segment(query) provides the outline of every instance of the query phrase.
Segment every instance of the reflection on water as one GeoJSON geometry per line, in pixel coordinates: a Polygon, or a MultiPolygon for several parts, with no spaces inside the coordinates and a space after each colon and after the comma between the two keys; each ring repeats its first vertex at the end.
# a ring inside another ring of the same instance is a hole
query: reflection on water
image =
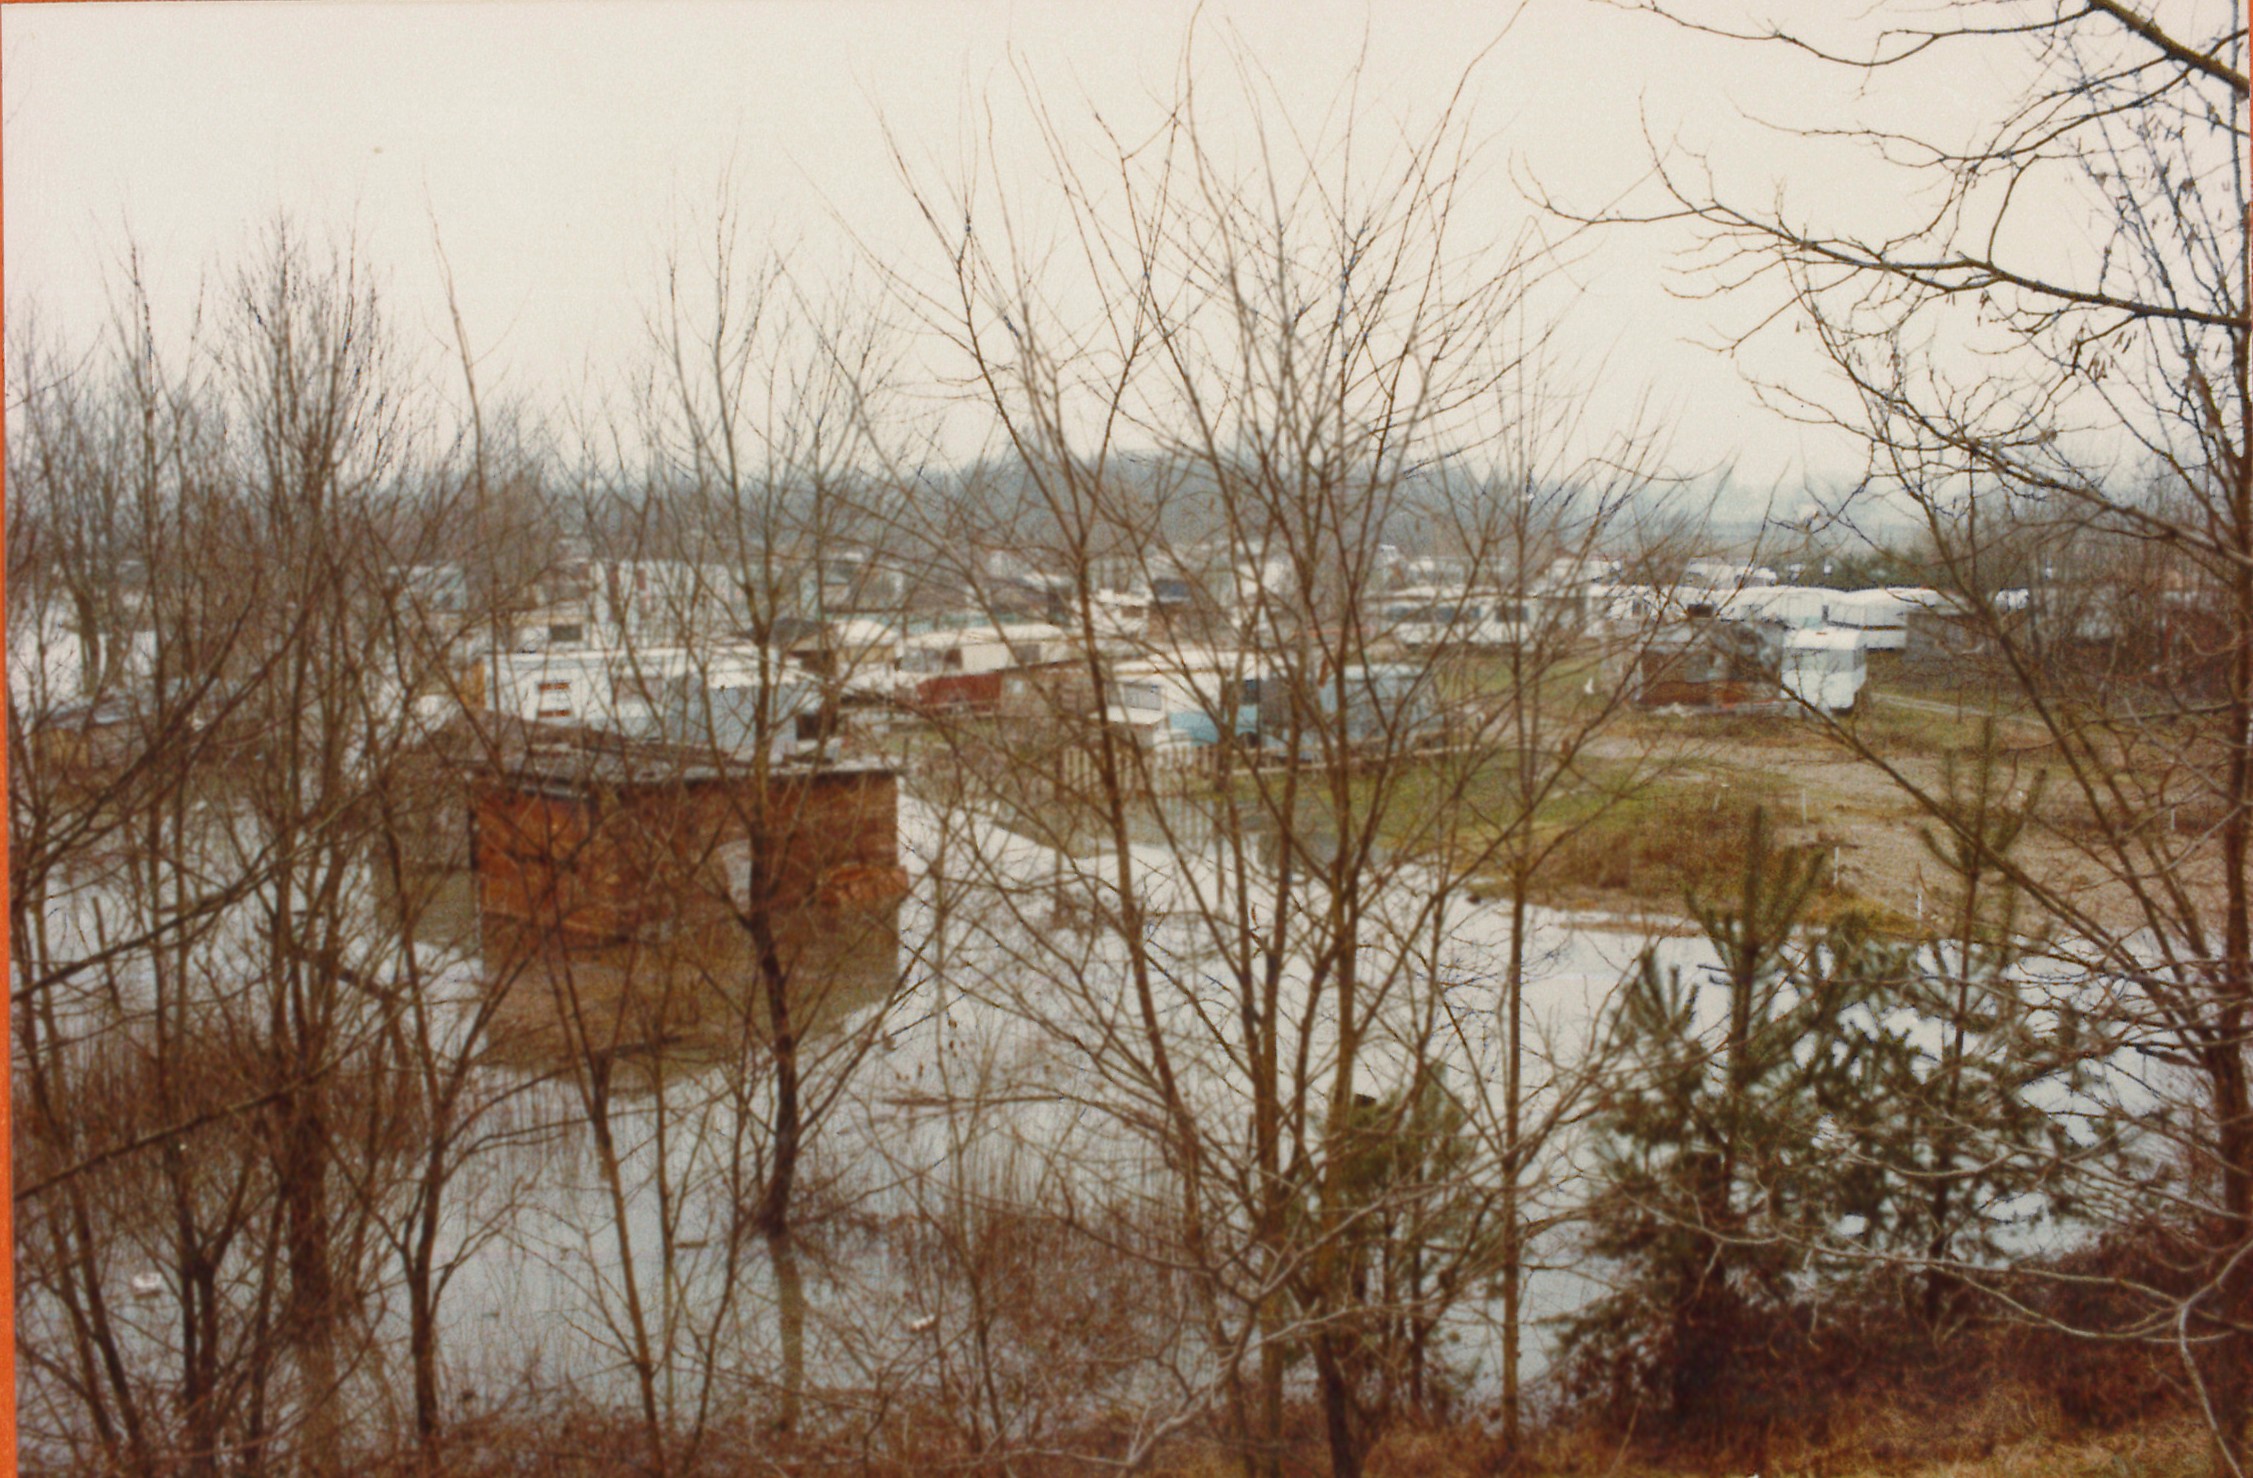
{"type": "Polygon", "coordinates": [[[379,917],[404,938],[423,948],[451,955],[475,951],[478,935],[477,902],[474,879],[465,865],[445,865],[417,859],[395,872],[388,868],[377,868],[373,881],[379,917]]]}
{"type": "MultiPolygon", "coordinates": [[[[879,907],[801,909],[778,921],[774,945],[800,1032],[810,1132],[795,1210],[806,1257],[808,1386],[854,1390],[925,1361],[970,1318],[965,1268],[1011,1284],[1077,1332],[1099,1316],[1069,1296],[1116,1287],[1110,1370],[1087,1388],[1127,1405],[1166,1369],[1197,1366],[1162,1258],[1016,1267],[978,1261],[979,1249],[1045,1247],[1030,1224],[1063,1211],[1130,1247],[1175,1205],[1172,1177],[1105,1042],[1130,994],[1121,943],[1087,910],[1067,921],[1053,904],[1106,875],[1108,861],[901,803],[908,895],[879,907]],[[938,1226],[969,1229],[953,1248],[932,1241],[938,1226]]],[[[451,1382],[490,1391],[522,1382],[625,1400],[636,1379],[630,1283],[659,1367],[687,1393],[714,1350],[745,1380],[777,1369],[775,1286],[755,1212],[774,1147],[775,1101],[762,956],[740,923],[566,953],[507,938],[507,921],[481,917],[464,847],[435,846],[399,879],[371,889],[383,925],[414,944],[430,1000],[458,1032],[481,1020],[487,1036],[463,1099],[484,1108],[446,1194],[437,1257],[446,1277],[440,1335],[451,1382]],[[665,1068],[620,1080],[592,1125],[584,1070],[631,1056],[665,1068]]],[[[1132,842],[1148,866],[1156,938],[1175,970],[1183,1071],[1219,1134],[1237,1122],[1242,1083],[1228,1054],[1214,1047],[1195,994],[1211,936],[1177,874],[1224,866],[1204,804],[1154,810],[1132,842]]],[[[1571,1060],[1603,999],[1645,941],[1563,916],[1540,913],[1528,1034],[1552,1060],[1571,1060]]],[[[1508,940],[1505,910],[1460,910],[1432,967],[1458,1024],[1445,1049],[1450,1082],[1496,1081],[1496,970],[1508,940]]],[[[1533,1317],[1567,1310],[1587,1295],[1579,1274],[1542,1269],[1526,1291],[1533,1317]]],[[[1474,1299],[1455,1318],[1462,1359],[1491,1371],[1491,1311],[1474,1299]]],[[[177,1324],[152,1302],[132,1336],[150,1363],[177,1360],[177,1324]]],[[[384,1348],[404,1349],[404,1298],[386,1295],[372,1317],[384,1348]]],[[[1373,1040],[1363,1057],[1372,1093],[1401,1062],[1399,1044],[1373,1040]]],[[[1703,944],[1673,939],[1667,959],[1690,964],[1703,944]]],[[[396,1267],[375,1251],[369,1264],[395,1286],[396,1267]]]]}
{"type": "MultiPolygon", "coordinates": [[[[1057,1031],[1087,1031],[1088,996],[1071,987],[1122,965],[1113,941],[1082,925],[1069,940],[1054,909],[1000,898],[991,876],[942,888],[920,868],[913,889],[868,947],[822,1021],[832,1041],[867,1033],[874,1046],[819,1131],[820,1176],[804,1226],[814,1247],[807,1377],[814,1387],[854,1385],[872,1366],[917,1358],[917,1322],[952,1295],[909,1279],[898,1240],[932,1204],[1075,1208],[1081,1216],[1110,1199],[1163,1208],[1171,1181],[1147,1138],[1110,1113],[1089,1110],[1106,1090],[1084,1059],[1056,1050],[1057,1031]],[[1074,982],[1055,963],[1069,955],[1074,982]]],[[[627,1263],[579,1104],[562,1084],[527,1089],[517,1111],[555,1126],[517,1174],[497,1176],[487,1196],[507,1194],[510,1235],[466,1250],[446,1319],[472,1352],[503,1370],[527,1359],[623,1399],[630,1370],[615,1310],[627,1263]]],[[[636,1274],[699,1344],[723,1339],[742,1368],[774,1369],[774,1291],[766,1259],[744,1242],[742,1186],[717,1173],[712,1147],[759,1141],[772,1106],[755,1074],[730,1061],[668,1074],[663,1097],[637,1092],[616,1102],[611,1130],[624,1155],[626,1230],[636,1274]]],[[[1528,1037],[1560,1059],[1578,1050],[1601,1003],[1647,942],[1643,936],[1538,910],[1528,1037]]],[[[1452,921],[1442,966],[1460,1022],[1455,1071],[1492,1075],[1500,1048],[1494,994],[1508,933],[1506,909],[1468,908],[1452,921]]],[[[1571,1311],[1594,1291],[1585,1269],[1539,1264],[1525,1288],[1527,1371],[1540,1370],[1553,1336],[1539,1321],[1571,1311]]],[[[1480,1388],[1497,1370],[1496,1309],[1474,1297],[1450,1318],[1454,1352],[1480,1388]]],[[[974,848],[982,864],[1006,850],[1009,877],[1052,887],[1079,865],[1022,838],[974,848]]],[[[1223,1061],[1186,1055],[1217,1106],[1230,1100],[1223,1061]]],[[[1704,958],[1700,940],[1662,940],[1662,960],[1687,966],[1704,958]]],[[[468,1200],[459,1215],[465,1229],[501,1214],[491,1200],[468,1200]]],[[[1570,1146],[1556,1147],[1555,1178],[1569,1175],[1570,1146]]],[[[1175,943],[1187,959],[1198,932],[1183,926],[1175,943]]],[[[1364,1059],[1382,1074],[1388,1052],[1374,1043],[1364,1059]]]]}
{"type": "Polygon", "coordinates": [[[504,916],[484,915],[478,948],[479,979],[497,1006],[491,1034],[493,1057],[529,1069],[566,1061],[575,1046],[624,1055],[666,1054],[679,1065],[739,1053],[772,1038],[776,997],[787,1005],[796,1035],[818,1038],[897,992],[902,969],[901,906],[897,901],[865,908],[803,907],[774,916],[761,931],[730,917],[655,938],[559,947],[504,916]]]}

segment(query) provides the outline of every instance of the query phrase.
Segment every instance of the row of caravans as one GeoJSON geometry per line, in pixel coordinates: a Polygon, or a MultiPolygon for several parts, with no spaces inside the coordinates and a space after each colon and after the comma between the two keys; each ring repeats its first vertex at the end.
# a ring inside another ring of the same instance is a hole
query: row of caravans
{"type": "Polygon", "coordinates": [[[1788,711],[1803,705],[1836,715],[1852,709],[1867,678],[1867,653],[1858,633],[1827,627],[1786,630],[1769,624],[1701,615],[1659,628],[1634,651],[1633,702],[1644,708],[1683,708],[1700,711],[1788,711]]]}
{"type": "Polygon", "coordinates": [[[1905,642],[1907,614],[1927,592],[1910,590],[1871,590],[1855,592],[1769,584],[1712,593],[1712,608],[1724,619],[1762,624],[1780,630],[1779,685],[1785,698],[1834,716],[1852,711],[1867,681],[1869,652],[1900,650],[1905,642]]]}
{"type": "Polygon", "coordinates": [[[1914,611],[1928,608],[1940,599],[1938,593],[1927,589],[1901,587],[1847,592],[1810,588],[1780,586],[1734,592],[1724,602],[1724,610],[1747,619],[1767,620],[1795,630],[1834,628],[1858,634],[1865,651],[1899,651],[1905,646],[1908,617],[1914,611]]]}
{"type": "MultiPolygon", "coordinates": [[[[819,709],[825,684],[928,712],[990,712],[1000,708],[1008,687],[1070,672],[1080,651],[1071,634],[1047,622],[984,623],[901,636],[881,623],[863,620],[765,664],[743,651],[692,656],[686,648],[512,654],[501,661],[496,708],[532,719],[611,722],[642,729],[660,727],[691,690],[719,693],[767,685],[782,706],[770,729],[819,709]]],[[[1775,696],[1834,712],[1850,710],[1867,678],[1867,652],[1900,649],[1909,613],[1935,598],[1921,589],[1843,592],[1784,586],[1747,586],[1731,591],[1591,586],[1582,601],[1593,622],[1637,624],[1688,611],[1775,630],[1775,696]]],[[[1154,749],[1270,741],[1289,726],[1277,693],[1249,657],[1190,652],[1159,660],[1129,660],[1116,667],[1102,705],[1106,718],[1154,749]]],[[[1467,587],[1430,586],[1395,592],[1382,608],[1391,635],[1404,651],[1500,647],[1523,641],[1538,616],[1537,600],[1467,587]]],[[[1423,686],[1413,665],[1378,663],[1350,675],[1344,729],[1383,731],[1392,720],[1422,721],[1411,697],[1423,686]]],[[[1316,684],[1317,703],[1336,709],[1335,685],[1316,684]]]]}
{"type": "MultiPolygon", "coordinates": [[[[1718,614],[1731,619],[1765,621],[1791,629],[1837,628],[1858,634],[1866,651],[1900,651],[1907,645],[1910,621],[1919,613],[1945,613],[1958,607],[1962,602],[1933,589],[1921,587],[1889,587],[1851,591],[1785,586],[1771,586],[1699,593],[1718,614]]],[[[2027,601],[2025,591],[2002,591],[1993,598],[1997,610],[2021,610],[2027,601]]]]}
{"type": "MultiPolygon", "coordinates": [[[[755,649],[692,650],[678,647],[504,654],[492,663],[495,709],[529,721],[609,727],[648,737],[730,744],[763,729],[785,755],[820,738],[825,701],[838,686],[776,652],[761,658],[755,649]]],[[[1105,718],[1147,749],[1273,744],[1294,731],[1291,688],[1250,655],[1190,650],[1164,659],[1129,660],[1112,667],[1102,705],[1105,718]]],[[[899,705],[928,712],[991,712],[1002,704],[1006,682],[1042,681],[1076,667],[1067,635],[1053,626],[1024,625],[922,633],[904,640],[889,697],[899,705]]],[[[1339,679],[1305,685],[1297,728],[1327,731],[1355,746],[1434,723],[1437,707],[1427,670],[1416,665],[1376,663],[1350,669],[1339,679]]]]}
{"type": "Polygon", "coordinates": [[[1899,652],[1907,648],[1911,618],[1943,608],[1947,599],[1935,590],[1919,587],[1890,587],[1852,591],[1783,586],[1732,591],[1723,604],[1724,614],[1783,627],[1785,636],[1781,662],[1781,684],[1786,693],[1816,709],[1835,714],[1852,710],[1866,681],[1869,652],[1899,652]]]}
{"type": "Polygon", "coordinates": [[[1853,591],[1783,585],[1707,586],[1684,584],[1669,588],[1645,586],[1592,586],[1589,592],[1592,619],[1610,629],[1710,616],[1732,621],[1764,623],[1790,630],[1836,628],[1858,633],[1866,651],[1895,651],[1903,648],[1910,614],[1940,608],[1947,599],[1935,590],[1918,587],[1891,587],[1853,591]]]}
{"type": "Polygon", "coordinates": [[[1387,597],[1381,612],[1385,631],[1403,648],[1422,652],[1445,648],[1488,649],[1522,644],[1531,633],[1535,619],[1535,600],[1498,591],[1463,587],[1429,586],[1403,589],[1387,597]]]}
{"type": "Polygon", "coordinates": [[[786,757],[817,741],[822,734],[823,696],[821,680],[776,652],[741,648],[654,647],[645,649],[616,648],[503,654],[475,673],[475,688],[493,685],[491,710],[533,722],[609,728],[638,737],[740,750],[756,735],[764,733],[776,757],[786,757]]]}
{"type": "MultiPolygon", "coordinates": [[[[1867,681],[1870,652],[1901,652],[1908,644],[1911,618],[1943,608],[1948,598],[1926,587],[1893,587],[1852,591],[1770,584],[1746,584],[1727,589],[1679,587],[1664,599],[1651,601],[1652,612],[1694,622],[1704,618],[1765,632],[1776,670],[1777,699],[1780,704],[1800,704],[1832,715],[1851,711],[1867,681]]],[[[1662,683],[1655,691],[1672,691],[1662,683]]]]}
{"type": "Polygon", "coordinates": [[[1441,730],[1443,714],[1428,669],[1404,663],[1374,663],[1351,667],[1323,681],[1295,683],[1247,654],[1189,652],[1168,659],[1131,662],[1112,669],[1104,705],[1104,718],[1146,750],[1180,752],[1229,744],[1266,749],[1296,745],[1311,754],[1327,742],[1351,748],[1432,737],[1441,730]]]}
{"type": "MultiPolygon", "coordinates": [[[[1767,675],[1749,680],[1744,692],[1778,708],[1797,701],[1833,714],[1850,711],[1867,679],[1867,652],[1898,650],[1905,644],[1907,615],[1935,598],[1931,592],[1907,589],[1848,592],[1773,585],[1741,585],[1727,590],[1683,585],[1672,589],[1596,583],[1567,595],[1555,592],[1522,598],[1469,587],[1432,587],[1398,591],[1382,608],[1388,634],[1406,651],[1499,649],[1525,642],[1542,619],[1568,620],[1591,633],[1617,635],[1710,618],[1761,626],[1773,632],[1760,665],[1767,675]],[[1544,608],[1568,600],[1571,608],[1544,608]]],[[[1686,651],[1654,653],[1674,677],[1653,687],[1671,693],[1677,686],[1686,651]]],[[[1706,692],[1736,691],[1740,684],[1709,678],[1691,685],[1706,692]]]]}
{"type": "Polygon", "coordinates": [[[906,706],[927,711],[991,711],[1000,705],[1007,674],[1057,668],[1071,661],[1076,649],[1067,632],[1053,625],[1031,622],[930,631],[906,637],[901,643],[896,669],[895,697],[906,706]]]}
{"type": "Polygon", "coordinates": [[[763,653],[753,646],[589,647],[500,654],[480,662],[471,677],[475,689],[494,688],[488,708],[534,722],[595,724],[654,737],[709,710],[723,729],[747,725],[749,694],[770,694],[766,728],[778,733],[795,728],[811,738],[826,701],[865,702],[931,712],[989,712],[999,706],[1005,679],[1028,672],[1052,671],[1072,658],[1073,646],[1060,628],[1034,623],[938,630],[903,637],[875,623],[858,620],[828,625],[763,653]]]}

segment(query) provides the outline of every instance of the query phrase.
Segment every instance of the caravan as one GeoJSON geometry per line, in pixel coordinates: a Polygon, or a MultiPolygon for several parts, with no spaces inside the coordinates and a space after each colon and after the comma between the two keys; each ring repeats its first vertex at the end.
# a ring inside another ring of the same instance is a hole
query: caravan
{"type": "Polygon", "coordinates": [[[905,638],[898,668],[897,695],[902,702],[921,709],[990,712],[1000,705],[1005,672],[1058,664],[1070,659],[1072,648],[1066,631],[1046,623],[1016,623],[1001,626],[981,625],[961,629],[929,631],[905,638]]]}
{"type": "Polygon", "coordinates": [[[1269,684],[1260,722],[1264,745],[1294,745],[1299,758],[1310,761],[1327,754],[1378,751],[1435,742],[1445,735],[1446,719],[1430,667],[1418,664],[1379,663],[1353,666],[1296,690],[1281,682],[1269,684]]]}
{"type": "Polygon", "coordinates": [[[1862,632],[1864,647],[1871,651],[1900,651],[1907,645],[1907,619],[1912,611],[1934,609],[1943,602],[1937,591],[1913,587],[1890,587],[1832,594],[1827,604],[1829,624],[1862,632]]]}
{"type": "Polygon", "coordinates": [[[1104,719],[1128,731],[1143,749],[1217,745],[1225,725],[1234,743],[1257,744],[1260,734],[1261,679],[1242,659],[1214,654],[1186,654],[1178,660],[1142,660],[1115,667],[1106,686],[1104,719]]]}
{"type": "Polygon", "coordinates": [[[1852,710],[1867,679],[1867,656],[1860,632],[1840,627],[1819,627],[1791,630],[1785,641],[1781,666],[1781,682],[1786,693],[1824,714],[1841,714],[1852,710]]]}

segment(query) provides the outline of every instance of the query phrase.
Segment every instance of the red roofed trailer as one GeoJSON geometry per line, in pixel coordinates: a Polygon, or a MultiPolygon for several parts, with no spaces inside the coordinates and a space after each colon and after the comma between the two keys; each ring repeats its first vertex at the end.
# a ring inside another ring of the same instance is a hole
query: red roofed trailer
{"type": "Polygon", "coordinates": [[[1071,660],[1069,635],[1056,627],[1039,622],[920,633],[905,640],[899,668],[899,698],[905,705],[925,711],[993,713],[1001,706],[1008,674],[1058,669],[1071,660]]]}

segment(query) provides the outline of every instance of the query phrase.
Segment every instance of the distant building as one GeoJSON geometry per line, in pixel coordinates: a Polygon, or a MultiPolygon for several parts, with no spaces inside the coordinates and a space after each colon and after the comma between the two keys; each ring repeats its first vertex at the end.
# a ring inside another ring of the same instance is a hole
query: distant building
{"type": "Polygon", "coordinates": [[[1008,676],[1055,668],[1074,657],[1070,634],[1051,624],[1029,622],[926,632],[906,638],[898,666],[898,696],[903,703],[927,711],[993,712],[1001,705],[1008,676]]]}
{"type": "Polygon", "coordinates": [[[1638,657],[1630,701],[1643,708],[1679,707],[1712,711],[1762,710],[1781,711],[1788,706],[1782,683],[1783,642],[1779,632],[1765,625],[1695,617],[1654,632],[1638,657]]]}

